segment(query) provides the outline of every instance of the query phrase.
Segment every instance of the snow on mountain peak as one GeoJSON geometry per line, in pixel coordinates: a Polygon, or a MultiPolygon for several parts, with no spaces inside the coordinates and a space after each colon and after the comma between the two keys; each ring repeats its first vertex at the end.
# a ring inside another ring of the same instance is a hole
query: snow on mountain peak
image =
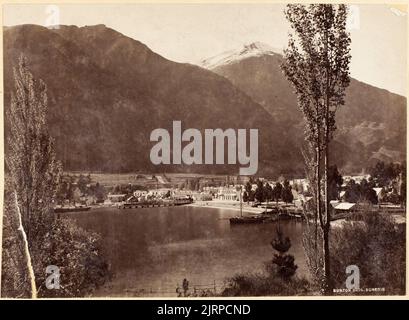
{"type": "Polygon", "coordinates": [[[266,55],[273,55],[279,53],[280,55],[282,50],[280,50],[272,47],[267,44],[260,42],[255,42],[243,45],[240,49],[232,50],[227,51],[220,54],[201,61],[200,64],[203,67],[207,69],[213,69],[219,66],[230,64],[241,60],[246,58],[259,56],[266,55]]]}

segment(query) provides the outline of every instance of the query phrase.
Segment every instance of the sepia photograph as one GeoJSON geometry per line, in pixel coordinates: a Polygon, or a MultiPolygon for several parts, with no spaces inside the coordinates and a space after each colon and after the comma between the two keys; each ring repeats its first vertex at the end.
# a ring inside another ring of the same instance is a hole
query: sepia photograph
{"type": "MultiPolygon", "coordinates": [[[[4,167],[2,183],[1,236],[1,298],[24,299],[49,298],[200,298],[349,297],[406,296],[406,180],[408,8],[406,4],[288,3],[172,3],[40,3],[2,4],[2,25],[4,167]]],[[[165,307],[160,312],[176,312],[165,307]]]]}

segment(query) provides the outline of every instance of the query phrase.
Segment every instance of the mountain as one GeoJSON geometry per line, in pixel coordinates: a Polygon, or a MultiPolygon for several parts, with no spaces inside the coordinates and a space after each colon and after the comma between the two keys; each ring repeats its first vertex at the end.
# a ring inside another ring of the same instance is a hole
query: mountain
{"type": "MultiPolygon", "coordinates": [[[[406,98],[361,82],[352,78],[350,85],[346,91],[346,104],[339,109],[336,116],[337,130],[331,146],[332,150],[332,161],[348,172],[358,172],[369,165],[379,160],[388,161],[402,161],[406,159],[406,98]]],[[[236,86],[265,108],[276,121],[283,135],[288,135],[292,146],[300,146],[303,142],[304,119],[297,105],[297,100],[292,88],[281,71],[280,66],[283,61],[283,57],[280,51],[271,48],[267,45],[257,42],[203,61],[202,66],[207,68],[229,80],[236,86]],[[245,51],[244,55],[236,54],[245,51]]]]}
{"type": "Polygon", "coordinates": [[[176,171],[238,174],[237,165],[154,166],[149,159],[150,150],[155,143],[149,141],[152,130],[159,128],[171,129],[173,120],[181,120],[183,129],[230,128],[259,128],[259,167],[263,173],[268,167],[276,173],[291,172],[296,161],[282,161],[283,157],[288,159],[293,157],[293,150],[287,148],[286,139],[281,139],[275,119],[261,106],[223,77],[194,65],[172,62],[153,52],[144,44],[121,34],[103,25],[81,27],[71,26],[62,26],[58,29],[50,29],[35,25],[22,25],[4,28],[4,66],[5,110],[10,102],[10,96],[14,86],[12,69],[22,53],[28,58],[29,67],[36,78],[42,78],[47,85],[49,106],[48,119],[50,133],[55,138],[58,157],[62,160],[65,170],[86,170],[110,172],[153,171],[176,171]]]}
{"type": "MultiPolygon", "coordinates": [[[[50,29],[36,25],[4,27],[3,37],[4,67],[4,106],[7,111],[14,85],[12,69],[22,53],[28,58],[29,67],[35,77],[43,79],[48,88],[48,115],[49,131],[56,141],[57,154],[67,171],[133,172],[137,171],[219,173],[238,174],[238,165],[153,165],[150,160],[150,150],[155,143],[150,141],[150,134],[156,127],[171,130],[173,121],[181,120],[183,129],[196,128],[200,130],[216,128],[259,129],[259,175],[303,175],[304,167],[300,149],[305,143],[302,136],[303,121],[291,89],[279,68],[282,57],[279,51],[259,43],[251,44],[237,51],[232,51],[206,61],[210,70],[194,65],[173,62],[153,52],[145,45],[103,25],[81,27],[61,25],[59,29],[50,29]]],[[[405,156],[404,139],[406,128],[405,98],[354,80],[348,90],[347,105],[338,112],[338,130],[333,149],[337,164],[349,172],[358,171],[376,159],[398,160],[405,156]]],[[[5,122],[6,136],[8,128],[6,116],[5,122]]]]}
{"type": "Polygon", "coordinates": [[[256,57],[266,55],[270,55],[272,56],[281,51],[272,47],[264,43],[260,42],[255,42],[243,46],[242,48],[227,51],[215,56],[202,60],[200,63],[201,66],[208,69],[214,69],[220,66],[222,66],[235,63],[241,60],[252,57],[256,57]]]}

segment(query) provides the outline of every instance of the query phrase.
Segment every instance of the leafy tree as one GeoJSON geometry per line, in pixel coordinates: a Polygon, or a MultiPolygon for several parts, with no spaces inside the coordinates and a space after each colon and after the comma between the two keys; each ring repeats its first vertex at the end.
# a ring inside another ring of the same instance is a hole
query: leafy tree
{"type": "Polygon", "coordinates": [[[57,190],[57,196],[56,196],[58,204],[62,204],[64,200],[68,199],[68,182],[63,179],[62,179],[59,184],[57,190]]]}
{"type": "Polygon", "coordinates": [[[397,178],[400,173],[402,170],[401,166],[398,164],[390,163],[386,163],[382,161],[380,161],[375,164],[375,166],[369,168],[369,172],[370,174],[373,178],[377,186],[381,187],[388,186],[391,182],[393,179],[397,178]]]}
{"type": "Polygon", "coordinates": [[[367,201],[373,204],[377,204],[378,200],[376,194],[371,185],[366,179],[363,179],[360,184],[356,183],[352,178],[347,184],[345,193],[345,197],[346,201],[354,203],[365,201],[367,201]]]}
{"type": "Polygon", "coordinates": [[[297,267],[294,262],[295,261],[294,256],[287,253],[291,246],[291,242],[288,236],[284,238],[281,228],[277,228],[276,233],[276,238],[272,240],[271,245],[274,250],[278,252],[273,255],[272,263],[277,266],[277,273],[283,280],[288,281],[295,274],[297,267]]]}
{"type": "Polygon", "coordinates": [[[347,184],[345,195],[346,201],[354,203],[358,202],[361,197],[361,192],[360,187],[352,178],[347,184]]]}
{"type": "Polygon", "coordinates": [[[330,265],[329,236],[330,230],[329,177],[329,144],[336,128],[335,123],[335,115],[338,108],[344,104],[345,89],[349,85],[350,41],[350,36],[346,30],[347,10],[346,5],[318,4],[305,5],[297,4],[291,4],[286,7],[285,14],[295,35],[290,35],[288,46],[284,53],[285,57],[282,67],[284,73],[293,86],[298,99],[298,103],[306,121],[306,138],[315,152],[315,179],[317,194],[316,207],[322,232],[325,282],[325,293],[332,294],[330,265]],[[324,202],[320,190],[324,190],[324,202]],[[324,188],[320,188],[323,183],[324,188]]]}
{"type": "MultiPolygon", "coordinates": [[[[7,141],[6,168],[11,180],[10,186],[14,193],[18,206],[15,211],[21,217],[21,230],[23,234],[23,240],[27,242],[27,246],[32,250],[32,243],[38,241],[36,226],[50,224],[50,216],[45,214],[52,202],[61,175],[61,167],[56,158],[53,146],[53,142],[46,129],[46,121],[45,117],[47,104],[46,87],[42,81],[36,82],[27,69],[27,63],[25,59],[20,57],[18,68],[14,69],[15,91],[12,95],[10,108],[6,114],[10,129],[7,141]]],[[[32,283],[31,294],[34,299],[37,294],[37,287],[32,283]]],[[[26,250],[27,265],[31,264],[32,255],[26,250]]],[[[32,271],[30,273],[31,281],[35,282],[32,271]]]]}
{"type": "Polygon", "coordinates": [[[378,199],[375,191],[369,182],[365,179],[363,179],[360,184],[360,191],[361,197],[360,201],[365,200],[373,204],[377,204],[378,203],[378,199]]]}
{"type": "Polygon", "coordinates": [[[369,173],[371,174],[371,178],[373,182],[376,186],[381,187],[392,189],[392,193],[388,196],[386,200],[394,203],[400,203],[405,206],[406,200],[406,164],[392,163],[387,163],[380,161],[375,164],[375,166],[369,168],[369,173]]]}
{"type": "Polygon", "coordinates": [[[93,193],[96,198],[96,202],[98,203],[103,202],[106,197],[107,192],[104,187],[97,182],[93,188],[92,186],[93,193]]]}
{"type": "Polygon", "coordinates": [[[28,69],[26,59],[20,58],[18,66],[14,71],[15,85],[15,92],[12,96],[10,107],[6,114],[6,120],[9,127],[6,149],[6,174],[8,182],[5,192],[6,205],[4,215],[8,225],[6,236],[8,240],[3,247],[2,272],[2,293],[25,297],[29,294],[32,298],[52,296],[75,296],[88,294],[107,279],[109,274],[107,265],[98,253],[98,242],[97,237],[78,228],[69,219],[58,219],[53,210],[62,170],[60,163],[56,159],[53,141],[48,133],[46,118],[47,101],[46,86],[42,81],[36,81],[28,69]],[[17,292],[7,286],[13,283],[4,272],[20,257],[25,259],[26,273],[20,273],[20,283],[29,278],[30,289],[17,292]],[[55,265],[59,267],[62,281],[62,290],[46,290],[45,285],[46,275],[45,270],[48,265],[55,265]]]}
{"type": "Polygon", "coordinates": [[[267,202],[267,203],[272,200],[273,200],[273,190],[271,186],[267,181],[264,186],[263,193],[264,191],[264,197],[267,202]]]}
{"type": "Polygon", "coordinates": [[[275,252],[271,261],[265,265],[265,272],[261,273],[253,273],[237,274],[232,277],[227,279],[226,285],[221,294],[223,296],[262,296],[279,295],[286,296],[311,294],[314,289],[306,278],[298,278],[296,275],[297,265],[295,265],[294,257],[287,253],[291,246],[291,242],[289,238],[284,236],[281,229],[277,228],[276,237],[271,241],[271,245],[275,252]]]}
{"type": "Polygon", "coordinates": [[[248,203],[249,201],[249,194],[248,196],[247,191],[244,191],[243,194],[243,201],[248,203]]]}
{"type": "Polygon", "coordinates": [[[329,196],[330,200],[335,200],[339,198],[339,195],[340,189],[343,183],[343,179],[341,174],[338,171],[338,169],[336,165],[334,165],[329,167],[328,173],[329,187],[329,196]]]}
{"type": "Polygon", "coordinates": [[[247,200],[243,200],[249,204],[250,200],[251,202],[253,197],[252,184],[249,182],[251,181],[248,181],[245,186],[245,193],[247,196],[247,200]]]}
{"type": "Polygon", "coordinates": [[[84,194],[87,192],[87,186],[90,182],[87,178],[87,177],[81,174],[80,175],[78,179],[77,185],[81,192],[84,194]]]}
{"type": "Polygon", "coordinates": [[[79,188],[75,188],[73,192],[73,199],[74,203],[79,203],[81,198],[81,196],[82,194],[80,189],[79,188]]]}
{"type": "Polygon", "coordinates": [[[259,179],[257,181],[257,187],[255,191],[255,199],[260,202],[264,202],[265,198],[263,182],[259,179]]]}
{"type": "Polygon", "coordinates": [[[278,203],[279,200],[281,199],[283,187],[280,182],[277,182],[274,187],[273,190],[273,199],[278,203]]]}
{"type": "Polygon", "coordinates": [[[285,180],[283,186],[281,193],[281,196],[282,200],[286,203],[291,203],[294,199],[292,192],[292,188],[288,180],[285,180]]]}

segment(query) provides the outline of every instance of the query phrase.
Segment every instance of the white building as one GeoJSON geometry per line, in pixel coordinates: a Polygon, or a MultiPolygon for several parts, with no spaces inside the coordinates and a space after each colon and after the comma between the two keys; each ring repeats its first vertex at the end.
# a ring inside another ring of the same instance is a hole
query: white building
{"type": "Polygon", "coordinates": [[[219,200],[238,201],[240,198],[240,191],[238,191],[236,186],[231,186],[227,187],[220,187],[216,195],[216,198],[219,200]]]}

